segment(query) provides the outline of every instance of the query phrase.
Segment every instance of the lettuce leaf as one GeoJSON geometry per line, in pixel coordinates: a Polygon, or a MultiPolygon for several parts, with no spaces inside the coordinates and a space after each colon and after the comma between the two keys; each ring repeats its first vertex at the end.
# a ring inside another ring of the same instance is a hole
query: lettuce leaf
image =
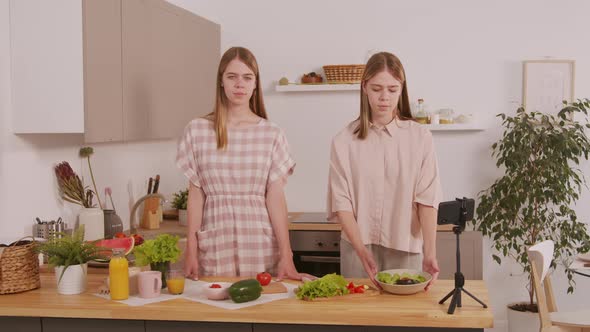
{"type": "Polygon", "coordinates": [[[306,282],[301,286],[299,288],[296,295],[298,299],[312,300],[318,297],[328,297],[344,295],[349,293],[347,287],[347,281],[340,275],[333,273],[324,276],[315,280],[306,282]]]}

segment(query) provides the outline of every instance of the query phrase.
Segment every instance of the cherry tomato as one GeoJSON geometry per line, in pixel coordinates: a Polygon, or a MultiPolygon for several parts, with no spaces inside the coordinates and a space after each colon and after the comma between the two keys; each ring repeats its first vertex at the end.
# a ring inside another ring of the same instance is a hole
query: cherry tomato
{"type": "Polygon", "coordinates": [[[256,278],[262,286],[264,286],[268,285],[271,281],[271,277],[270,273],[266,272],[262,272],[257,274],[256,278]]]}
{"type": "Polygon", "coordinates": [[[121,232],[117,232],[114,236],[116,238],[125,238],[128,237],[124,234],[126,233],[121,232]]]}
{"type": "Polygon", "coordinates": [[[217,284],[214,284],[210,285],[210,288],[221,288],[221,285],[217,284]]]}

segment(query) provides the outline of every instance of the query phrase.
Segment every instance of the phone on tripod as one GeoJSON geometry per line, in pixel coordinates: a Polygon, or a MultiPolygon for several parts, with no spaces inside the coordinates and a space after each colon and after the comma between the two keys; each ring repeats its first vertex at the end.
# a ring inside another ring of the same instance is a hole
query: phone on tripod
{"type": "Polygon", "coordinates": [[[468,221],[472,220],[474,215],[475,203],[474,199],[468,198],[470,199],[464,199],[452,201],[442,202],[439,204],[437,222],[438,225],[452,224],[456,225],[460,225],[461,217],[461,212],[463,204],[465,204],[465,209],[466,213],[464,221],[468,221]]]}
{"type": "Polygon", "coordinates": [[[485,308],[488,306],[464,288],[465,280],[463,273],[461,272],[460,243],[460,234],[464,231],[466,222],[473,219],[475,206],[475,200],[464,197],[458,198],[454,201],[441,202],[439,205],[437,221],[437,225],[454,224],[453,231],[456,236],[456,265],[457,269],[454,276],[455,288],[448,293],[444,298],[439,301],[439,304],[443,304],[447,299],[451,298],[451,302],[448,310],[448,314],[453,314],[456,307],[462,307],[461,293],[465,293],[485,308]]]}

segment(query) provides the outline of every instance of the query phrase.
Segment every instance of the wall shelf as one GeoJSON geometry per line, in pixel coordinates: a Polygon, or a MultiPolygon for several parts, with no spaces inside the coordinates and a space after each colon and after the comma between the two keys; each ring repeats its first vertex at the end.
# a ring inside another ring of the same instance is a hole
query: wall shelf
{"type": "Polygon", "coordinates": [[[280,92],[302,92],[325,91],[359,91],[360,86],[359,82],[355,84],[298,84],[280,85],[276,85],[275,91],[280,92]]]}
{"type": "Polygon", "coordinates": [[[475,123],[465,123],[463,124],[452,124],[424,125],[431,131],[482,131],[486,129],[485,127],[479,124],[475,123]]]}

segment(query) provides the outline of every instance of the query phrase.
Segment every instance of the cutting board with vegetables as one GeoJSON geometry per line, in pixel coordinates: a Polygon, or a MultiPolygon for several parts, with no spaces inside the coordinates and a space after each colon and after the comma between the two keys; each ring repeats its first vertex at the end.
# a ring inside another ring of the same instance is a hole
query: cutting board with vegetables
{"type": "Polygon", "coordinates": [[[271,283],[265,286],[262,286],[262,294],[270,294],[287,293],[288,291],[286,286],[281,282],[272,281],[271,283]]]}
{"type": "MultiPolygon", "coordinates": [[[[374,286],[369,286],[369,289],[367,289],[362,293],[351,293],[343,295],[338,296],[322,297],[316,297],[312,299],[306,298],[302,298],[302,300],[314,302],[336,301],[343,300],[348,300],[356,298],[363,298],[376,296],[382,293],[378,290],[373,287],[374,286]]],[[[294,289],[295,293],[297,293],[297,289],[294,289]]]]}
{"type": "Polygon", "coordinates": [[[362,298],[379,295],[381,292],[373,286],[362,284],[356,284],[352,281],[348,281],[340,275],[335,274],[329,274],[315,280],[306,282],[299,286],[295,291],[297,298],[306,301],[337,301],[341,299],[362,298]]]}

